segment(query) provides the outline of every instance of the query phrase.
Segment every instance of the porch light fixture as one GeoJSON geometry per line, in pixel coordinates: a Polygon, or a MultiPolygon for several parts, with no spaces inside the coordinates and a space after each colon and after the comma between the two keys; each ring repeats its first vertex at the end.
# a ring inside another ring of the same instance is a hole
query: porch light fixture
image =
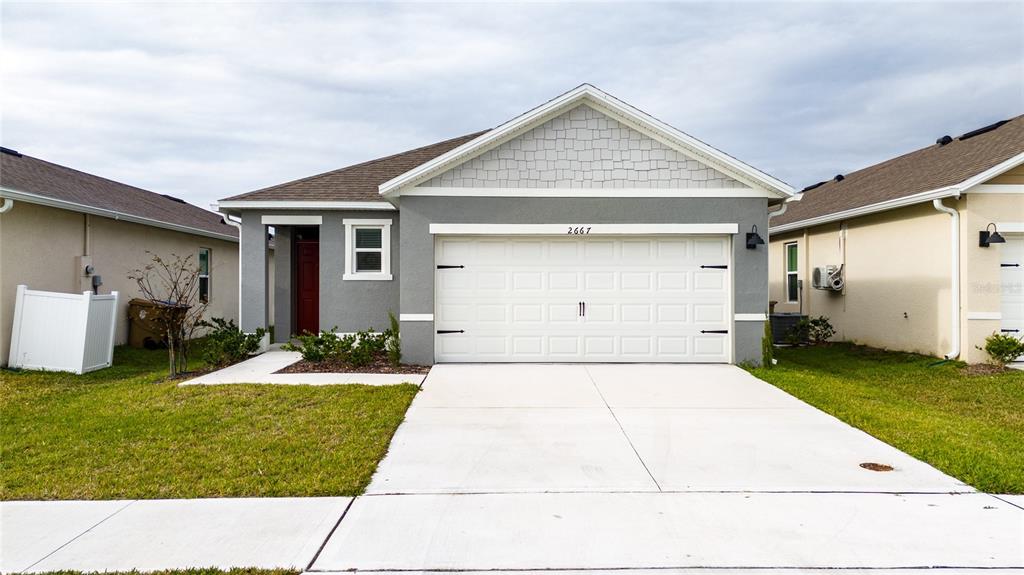
{"type": "MultiPolygon", "coordinates": [[[[753,224],[752,230],[746,234],[746,249],[756,249],[758,245],[763,245],[766,243],[757,232],[757,226],[753,224]]],[[[1002,241],[1001,237],[999,241],[1002,241]]]]}
{"type": "Polygon", "coordinates": [[[990,244],[999,243],[1004,243],[1007,241],[998,233],[996,223],[989,223],[985,230],[979,232],[979,246],[987,248],[990,244]],[[991,232],[987,231],[991,228],[991,232]]]}

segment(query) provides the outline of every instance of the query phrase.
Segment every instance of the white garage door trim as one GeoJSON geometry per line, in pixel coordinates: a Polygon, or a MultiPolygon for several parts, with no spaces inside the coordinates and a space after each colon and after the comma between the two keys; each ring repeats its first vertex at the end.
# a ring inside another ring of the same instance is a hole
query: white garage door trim
{"type": "Polygon", "coordinates": [[[738,233],[738,223],[717,223],[715,224],[430,224],[429,229],[430,233],[436,235],[563,235],[682,235],[701,234],[728,235],[738,233]]]}
{"type": "Polygon", "coordinates": [[[435,237],[435,361],[440,362],[700,362],[731,363],[734,357],[733,237],[684,234],[660,235],[568,236],[562,235],[440,235],[435,237]],[[590,300],[580,316],[577,299],[590,300]]]}

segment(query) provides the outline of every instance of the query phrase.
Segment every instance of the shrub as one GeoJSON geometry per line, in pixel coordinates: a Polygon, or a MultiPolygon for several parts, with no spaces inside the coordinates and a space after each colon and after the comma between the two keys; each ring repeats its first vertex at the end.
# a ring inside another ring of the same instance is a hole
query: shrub
{"type": "Polygon", "coordinates": [[[386,340],[386,349],[389,363],[393,366],[398,366],[401,361],[401,355],[400,328],[398,320],[394,314],[389,311],[389,316],[390,326],[389,330],[385,332],[386,340]]]}
{"type": "Polygon", "coordinates": [[[335,327],[329,331],[323,330],[318,334],[306,332],[294,338],[299,341],[298,345],[291,343],[286,344],[281,348],[287,351],[296,351],[300,352],[304,360],[312,362],[321,362],[327,359],[341,356],[342,339],[337,336],[335,327]]]}
{"type": "Polygon", "coordinates": [[[835,329],[831,324],[829,318],[825,316],[819,316],[817,319],[811,319],[808,323],[808,337],[813,344],[818,345],[825,343],[835,335],[835,329]]]}
{"type": "Polygon", "coordinates": [[[1018,357],[1024,354],[1024,341],[1013,336],[996,332],[986,338],[984,348],[979,348],[987,352],[994,362],[1000,365],[1005,365],[1012,362],[1018,357]]]}
{"type": "Polygon", "coordinates": [[[379,354],[384,352],[386,344],[385,334],[377,334],[371,329],[366,330],[355,333],[355,341],[350,350],[347,360],[352,366],[357,367],[365,366],[373,362],[374,358],[379,354]]]}
{"type": "Polygon", "coordinates": [[[762,339],[762,365],[764,368],[771,369],[774,363],[774,353],[773,336],[770,321],[766,320],[764,323],[764,333],[762,339]]]}
{"type": "Polygon", "coordinates": [[[259,350],[260,344],[266,332],[263,328],[258,328],[254,333],[248,334],[241,331],[233,320],[221,318],[213,318],[208,322],[204,320],[198,323],[198,327],[211,328],[206,335],[206,343],[203,350],[203,359],[213,367],[221,367],[242,361],[259,350]]]}

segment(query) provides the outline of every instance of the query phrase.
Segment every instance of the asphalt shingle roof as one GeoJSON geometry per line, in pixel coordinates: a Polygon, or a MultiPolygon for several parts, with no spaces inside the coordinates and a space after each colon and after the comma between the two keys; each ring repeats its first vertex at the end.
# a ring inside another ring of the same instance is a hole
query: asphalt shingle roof
{"type": "Polygon", "coordinates": [[[224,235],[237,237],[237,229],[224,223],[220,215],[171,197],[152,192],[39,159],[5,149],[0,154],[0,187],[12,190],[154,220],[166,223],[195,228],[224,235]]]}
{"type": "Polygon", "coordinates": [[[957,184],[1024,152],[1024,114],[1011,119],[995,129],[963,139],[955,138],[945,146],[937,144],[846,174],[841,181],[832,180],[804,192],[802,201],[791,202],[785,214],[772,219],[773,227],[900,198],[957,184]]]}
{"type": "Polygon", "coordinates": [[[222,201],[248,200],[281,201],[386,201],[378,193],[379,185],[459,146],[483,134],[485,130],[377,159],[281,184],[226,198],[222,201]]]}

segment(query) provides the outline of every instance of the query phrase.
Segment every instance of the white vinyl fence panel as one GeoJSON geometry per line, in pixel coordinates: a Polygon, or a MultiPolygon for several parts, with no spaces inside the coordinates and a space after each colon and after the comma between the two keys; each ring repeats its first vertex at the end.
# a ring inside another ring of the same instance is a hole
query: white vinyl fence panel
{"type": "Polygon", "coordinates": [[[18,285],[9,362],[11,367],[71,372],[79,374],[108,367],[112,364],[113,345],[115,336],[118,292],[107,295],[98,295],[88,292],[73,294],[30,290],[24,285],[18,285]]]}

